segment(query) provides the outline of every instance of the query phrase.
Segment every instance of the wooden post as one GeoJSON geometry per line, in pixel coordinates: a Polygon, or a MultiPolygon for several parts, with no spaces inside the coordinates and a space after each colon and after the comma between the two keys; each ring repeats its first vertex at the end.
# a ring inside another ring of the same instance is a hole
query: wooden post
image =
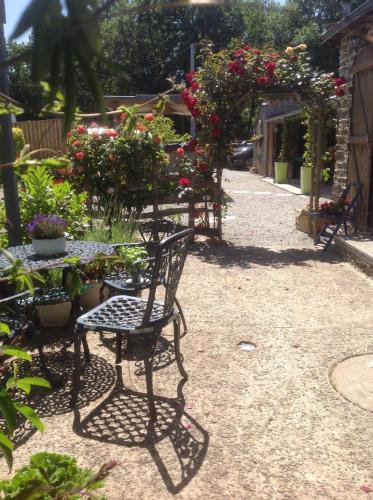
{"type": "Polygon", "coordinates": [[[152,175],[153,179],[153,220],[158,220],[159,214],[159,173],[158,162],[154,162],[156,163],[153,166],[153,171],[152,175]]]}
{"type": "Polygon", "coordinates": [[[218,237],[219,241],[223,241],[223,229],[222,208],[222,174],[223,170],[220,164],[221,163],[219,163],[216,168],[217,183],[218,195],[219,210],[218,211],[218,237]]]}

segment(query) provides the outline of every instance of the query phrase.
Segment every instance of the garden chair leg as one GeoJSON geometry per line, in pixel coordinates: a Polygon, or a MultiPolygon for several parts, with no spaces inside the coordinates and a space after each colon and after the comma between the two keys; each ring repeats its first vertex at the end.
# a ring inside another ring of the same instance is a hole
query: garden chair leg
{"type": "Polygon", "coordinates": [[[116,336],[116,364],[120,364],[122,360],[122,335],[119,333],[117,333],[116,336]]]}
{"type": "Polygon", "coordinates": [[[99,301],[101,305],[104,301],[104,290],[106,286],[107,285],[103,284],[102,285],[99,290],[99,301]]]}
{"type": "Polygon", "coordinates": [[[183,326],[183,337],[187,332],[187,327],[185,317],[183,311],[179,302],[175,296],[175,304],[178,310],[183,326]]]}
{"type": "Polygon", "coordinates": [[[72,393],[70,405],[71,407],[75,407],[77,400],[80,388],[80,373],[81,371],[80,350],[82,338],[82,333],[81,329],[76,329],[74,337],[74,369],[72,385],[72,393]]]}
{"type": "Polygon", "coordinates": [[[188,375],[184,368],[182,360],[182,357],[180,347],[180,319],[179,314],[176,319],[175,319],[173,323],[174,325],[174,340],[175,356],[178,368],[180,373],[183,378],[188,379],[188,375]]]}
{"type": "Polygon", "coordinates": [[[154,398],[153,381],[153,365],[154,349],[151,353],[147,352],[144,358],[144,364],[146,381],[147,393],[148,403],[150,418],[150,422],[153,423],[155,422],[157,417],[154,398]]]}
{"type": "Polygon", "coordinates": [[[87,340],[87,332],[84,332],[82,336],[82,343],[84,352],[84,356],[87,363],[90,363],[91,359],[89,348],[87,340]]]}

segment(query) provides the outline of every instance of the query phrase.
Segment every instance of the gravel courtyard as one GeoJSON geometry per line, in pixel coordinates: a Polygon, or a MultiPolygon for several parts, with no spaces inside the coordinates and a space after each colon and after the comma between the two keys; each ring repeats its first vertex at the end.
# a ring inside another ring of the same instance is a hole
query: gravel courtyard
{"type": "MultiPolygon", "coordinates": [[[[144,377],[141,362],[126,361],[122,363],[123,380],[128,390],[113,385],[120,374],[115,372],[112,344],[93,334],[88,338],[94,358],[84,377],[85,384],[78,410],[71,412],[68,406],[69,386],[34,398],[34,405],[47,427],[43,435],[20,428],[18,439],[20,445],[15,452],[15,469],[26,463],[30,454],[44,450],[74,455],[81,465],[96,468],[111,458],[121,463],[111,474],[104,491],[108,499],[218,499],[324,499],[352,500],[371,496],[360,489],[362,485],[373,484],[372,449],[373,435],[372,414],[348,402],[334,390],[329,381],[329,372],[335,363],[349,355],[373,351],[372,325],[373,321],[372,281],[332,251],[326,253],[315,248],[307,236],[295,230],[295,212],[307,204],[307,197],[293,195],[266,183],[248,172],[226,171],[225,189],[232,199],[225,224],[226,245],[195,244],[188,259],[180,287],[179,297],[187,317],[189,331],[181,342],[189,379],[183,386],[173,358],[171,330],[166,330],[157,361],[162,368],[153,374],[159,415],[156,441],[144,440],[147,414],[144,377]],[[239,347],[240,342],[252,342],[257,348],[248,352],[239,347]]],[[[8,477],[3,461],[1,477],[8,477]]],[[[59,359],[51,354],[51,363],[59,359]]]]}

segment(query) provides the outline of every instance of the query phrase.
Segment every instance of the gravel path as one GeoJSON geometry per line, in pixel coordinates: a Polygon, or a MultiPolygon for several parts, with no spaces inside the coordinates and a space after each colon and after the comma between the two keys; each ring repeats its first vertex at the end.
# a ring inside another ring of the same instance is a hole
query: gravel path
{"type": "MultiPolygon", "coordinates": [[[[182,389],[187,407],[176,390],[180,379],[174,362],[155,373],[155,391],[158,395],[159,421],[157,442],[144,440],[143,433],[147,415],[141,366],[133,362],[123,362],[123,378],[130,391],[114,390],[114,354],[93,334],[89,340],[95,357],[87,373],[79,411],[72,413],[67,406],[68,387],[32,401],[44,418],[46,430],[42,436],[24,431],[19,439],[22,443],[15,453],[15,467],[25,463],[30,453],[46,449],[76,456],[82,465],[95,467],[113,457],[121,462],[108,479],[105,491],[109,499],[200,499],[320,499],[353,500],[366,496],[359,486],[373,481],[371,449],[373,440],[372,414],[348,402],[335,392],[329,381],[329,371],[336,362],[351,354],[373,352],[372,325],[372,281],[332,252],[315,250],[310,239],[294,229],[295,212],[307,203],[306,197],[290,195],[246,172],[227,171],[225,187],[233,199],[225,225],[225,237],[231,243],[222,246],[195,244],[187,263],[179,295],[187,316],[189,331],[182,341],[185,365],[190,377],[182,389]],[[257,348],[248,353],[237,346],[242,341],[252,342],[257,348]]],[[[172,358],[172,344],[158,361],[166,365],[172,358]]],[[[164,345],[169,341],[171,332],[166,330],[164,345]]]]}

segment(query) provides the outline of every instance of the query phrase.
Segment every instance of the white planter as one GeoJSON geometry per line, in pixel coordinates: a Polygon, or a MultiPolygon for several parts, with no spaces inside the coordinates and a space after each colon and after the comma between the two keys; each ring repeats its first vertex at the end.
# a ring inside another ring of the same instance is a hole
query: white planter
{"type": "MultiPolygon", "coordinates": [[[[88,287],[80,296],[80,301],[82,308],[86,311],[90,310],[99,305],[100,301],[99,293],[103,282],[102,280],[94,280],[86,283],[88,287]]],[[[104,292],[104,300],[107,300],[109,296],[109,290],[106,286],[104,292]]]]}
{"type": "Polygon", "coordinates": [[[44,256],[60,254],[64,252],[66,248],[66,237],[59,237],[61,238],[49,239],[32,239],[32,246],[35,254],[44,256]]]}
{"type": "Polygon", "coordinates": [[[60,303],[36,306],[36,309],[40,323],[43,327],[59,327],[67,325],[69,322],[71,314],[72,305],[71,301],[67,301],[60,303]]]}

